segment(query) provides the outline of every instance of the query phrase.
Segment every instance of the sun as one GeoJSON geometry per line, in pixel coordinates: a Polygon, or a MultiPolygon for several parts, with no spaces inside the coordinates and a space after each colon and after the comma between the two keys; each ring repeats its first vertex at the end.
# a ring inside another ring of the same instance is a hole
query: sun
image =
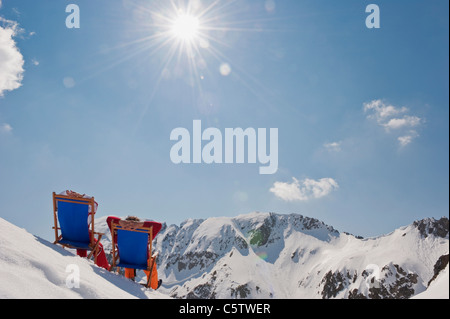
{"type": "MultiPolygon", "coordinates": [[[[117,50],[124,51],[124,56],[105,68],[105,70],[113,67],[117,64],[140,57],[143,65],[152,69],[148,73],[153,82],[149,100],[155,98],[162,86],[170,81],[175,81],[192,89],[192,98],[196,101],[194,105],[202,114],[212,114],[218,108],[217,97],[210,85],[216,81],[211,81],[219,76],[226,77],[231,81],[238,81],[247,88],[264,103],[268,104],[263,95],[271,90],[261,83],[259,79],[246,70],[246,65],[237,62],[233,57],[238,57],[241,62],[241,54],[233,54],[234,49],[238,49],[242,53],[237,43],[246,43],[254,40],[252,35],[261,36],[262,32],[270,30],[277,31],[277,28],[266,29],[266,24],[271,23],[272,19],[267,17],[265,12],[254,12],[252,7],[243,6],[239,0],[152,0],[148,1],[126,1],[136,18],[132,20],[132,27],[127,34],[131,35],[130,41],[118,43],[117,50]]],[[[138,121],[137,128],[153,103],[149,101],[144,108],[138,121]]]]}
{"type": "Polygon", "coordinates": [[[173,36],[182,41],[192,41],[196,39],[199,33],[200,25],[199,18],[188,14],[180,14],[173,22],[172,29],[171,29],[173,36]]]}

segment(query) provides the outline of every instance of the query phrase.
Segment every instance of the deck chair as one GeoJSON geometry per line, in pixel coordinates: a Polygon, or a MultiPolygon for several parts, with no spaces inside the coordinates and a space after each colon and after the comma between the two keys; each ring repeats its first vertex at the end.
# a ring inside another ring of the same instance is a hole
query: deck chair
{"type": "Polygon", "coordinates": [[[122,266],[124,268],[139,269],[149,271],[148,279],[145,287],[149,288],[153,271],[156,266],[156,259],[159,254],[155,254],[149,259],[149,255],[152,251],[152,242],[155,235],[156,237],[153,226],[139,228],[134,230],[125,229],[116,221],[111,222],[112,254],[112,268],[117,267],[118,272],[122,266]]]}
{"type": "Polygon", "coordinates": [[[97,263],[97,256],[99,252],[98,246],[104,233],[95,232],[94,220],[95,208],[95,202],[94,197],[88,198],[73,197],[66,195],[57,195],[53,191],[54,222],[55,238],[54,244],[59,244],[66,248],[79,249],[91,251],[87,258],[89,259],[94,255],[94,262],[97,263]],[[94,239],[96,234],[97,240],[94,239]]]}

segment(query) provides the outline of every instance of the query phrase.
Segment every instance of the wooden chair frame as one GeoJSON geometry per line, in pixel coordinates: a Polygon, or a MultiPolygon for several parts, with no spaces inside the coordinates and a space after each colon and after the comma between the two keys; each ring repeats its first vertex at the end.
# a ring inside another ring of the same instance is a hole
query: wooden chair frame
{"type": "MultiPolygon", "coordinates": [[[[118,258],[120,258],[118,250],[116,247],[117,243],[116,242],[117,230],[124,230],[134,232],[147,233],[149,237],[148,238],[148,254],[150,255],[152,251],[153,231],[153,226],[147,227],[140,227],[136,229],[131,230],[126,228],[122,226],[118,223],[113,221],[111,224],[112,251],[112,265],[111,269],[116,267],[116,263],[118,258]]],[[[145,287],[149,288],[152,275],[158,253],[154,253],[151,258],[147,258],[147,269],[144,269],[150,272],[148,276],[147,283],[145,287]]],[[[120,272],[120,267],[117,267],[117,272],[120,272]]]]}
{"type": "Polygon", "coordinates": [[[55,240],[53,244],[59,244],[65,247],[74,249],[78,248],[67,244],[59,243],[62,238],[62,233],[60,236],[59,233],[60,227],[58,227],[58,218],[57,213],[58,209],[57,202],[71,202],[76,201],[81,204],[85,204],[90,206],[91,208],[89,215],[91,216],[91,221],[88,226],[90,235],[90,243],[89,247],[91,251],[87,258],[90,259],[94,254],[94,263],[98,262],[97,261],[98,250],[100,241],[104,233],[95,232],[95,217],[94,219],[96,205],[94,197],[89,198],[85,198],[65,195],[58,195],[53,191],[53,205],[54,225],[52,228],[55,232],[55,240]],[[97,241],[95,241],[95,235],[97,235],[97,241]]]}

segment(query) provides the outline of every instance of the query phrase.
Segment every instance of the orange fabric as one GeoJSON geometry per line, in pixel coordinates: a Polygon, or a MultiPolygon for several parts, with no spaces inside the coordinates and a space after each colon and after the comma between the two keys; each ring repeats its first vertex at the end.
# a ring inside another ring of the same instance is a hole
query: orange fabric
{"type": "MultiPolygon", "coordinates": [[[[155,262],[154,264],[150,281],[150,287],[155,290],[158,288],[158,276],[156,264],[155,262]]],[[[150,271],[144,270],[147,276],[147,281],[150,274],[150,271]]],[[[154,263],[153,259],[152,257],[150,263],[154,263]]]]}
{"type": "MultiPolygon", "coordinates": [[[[155,263],[153,268],[151,277],[150,282],[150,287],[155,290],[158,288],[158,275],[157,270],[156,263],[155,263]]],[[[135,277],[134,273],[135,271],[134,269],[130,268],[124,268],[125,272],[125,277],[129,279],[134,279],[135,277]]],[[[143,270],[145,273],[147,277],[147,282],[151,271],[143,270]]],[[[151,258],[151,263],[153,262],[153,258],[151,258]]]]}
{"type": "Polygon", "coordinates": [[[129,279],[134,279],[135,277],[134,273],[134,269],[130,268],[124,268],[125,272],[125,277],[129,279]]]}

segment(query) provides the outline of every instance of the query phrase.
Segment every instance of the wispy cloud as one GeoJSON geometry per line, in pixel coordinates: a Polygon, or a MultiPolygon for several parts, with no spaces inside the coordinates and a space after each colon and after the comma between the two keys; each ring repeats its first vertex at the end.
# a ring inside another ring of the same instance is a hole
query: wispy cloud
{"type": "Polygon", "coordinates": [[[14,38],[21,30],[16,22],[4,19],[5,18],[0,17],[0,98],[4,95],[6,91],[11,91],[20,87],[23,78],[24,68],[23,70],[24,61],[23,57],[16,45],[14,38]]]}
{"type": "Polygon", "coordinates": [[[413,131],[408,135],[398,137],[398,140],[401,146],[405,146],[411,143],[416,136],[416,133],[417,132],[413,131]]]}
{"type": "Polygon", "coordinates": [[[1,124],[0,125],[0,133],[11,133],[12,131],[12,127],[7,123],[3,123],[1,124]]]}
{"type": "Polygon", "coordinates": [[[292,183],[280,182],[275,182],[273,186],[270,190],[270,192],[274,193],[277,197],[285,201],[307,201],[313,199],[317,199],[326,196],[333,191],[339,188],[338,183],[334,179],[330,178],[323,178],[318,180],[308,179],[309,178],[300,181],[294,177],[292,183]]]}
{"type": "Polygon", "coordinates": [[[408,114],[411,111],[406,107],[398,107],[387,104],[381,100],[375,100],[364,104],[364,111],[368,113],[367,118],[374,120],[382,127],[384,127],[387,133],[397,134],[396,135],[400,145],[405,146],[411,143],[416,138],[419,136],[416,128],[421,125],[424,121],[423,119],[417,116],[408,114]]]}
{"type": "Polygon", "coordinates": [[[330,143],[325,143],[324,145],[325,149],[326,149],[331,152],[340,152],[341,150],[341,146],[342,142],[334,142],[330,143]]]}

